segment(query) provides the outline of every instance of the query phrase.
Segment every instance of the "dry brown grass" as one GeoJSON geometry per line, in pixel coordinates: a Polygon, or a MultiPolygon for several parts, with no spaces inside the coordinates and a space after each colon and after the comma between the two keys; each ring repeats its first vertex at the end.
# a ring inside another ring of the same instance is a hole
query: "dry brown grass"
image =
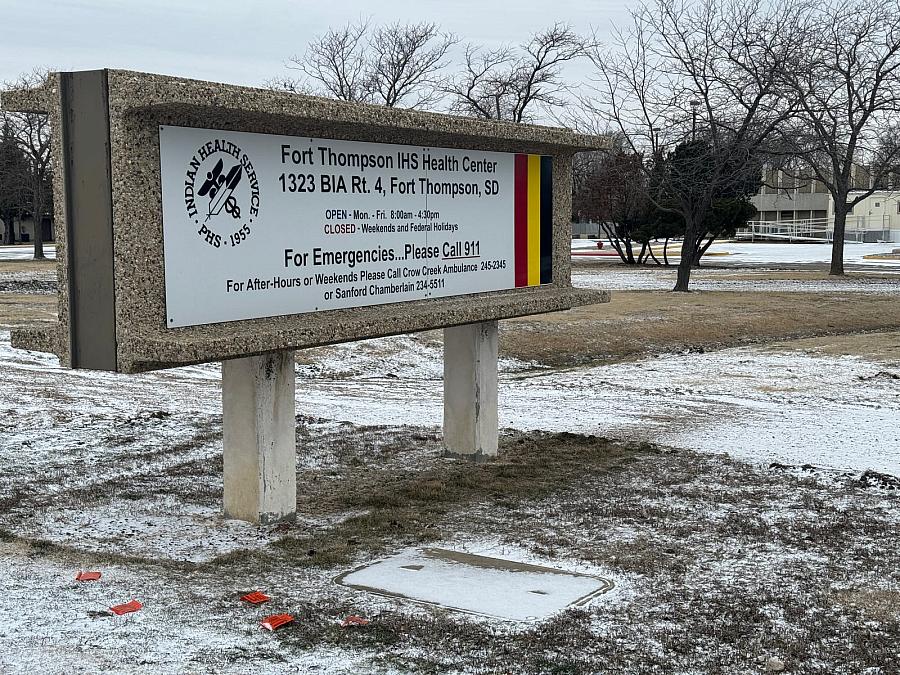
{"type": "Polygon", "coordinates": [[[56,260],[50,260],[37,261],[33,260],[4,260],[0,262],[0,274],[10,272],[24,273],[25,272],[54,272],[56,268],[56,260]]]}
{"type": "MultiPolygon", "coordinates": [[[[400,539],[424,544],[445,536],[444,516],[466,504],[491,499],[500,504],[545,497],[566,488],[587,472],[593,475],[612,470],[634,458],[636,453],[653,451],[647,445],[629,445],[604,439],[561,433],[515,433],[502,437],[499,458],[486,464],[445,457],[436,459],[428,466],[399,470],[392,466],[379,467],[359,461],[353,437],[335,438],[336,442],[347,444],[345,461],[330,479],[321,481],[321,469],[301,471],[297,480],[306,486],[298,501],[298,513],[329,515],[357,512],[329,531],[317,534],[288,534],[274,546],[280,551],[288,553],[299,563],[329,566],[348,563],[360,550],[379,552],[390,542],[400,539]]],[[[413,435],[412,442],[439,451],[439,436],[419,433],[413,435]]],[[[397,438],[397,452],[402,452],[407,439],[397,438]]],[[[380,432],[390,438],[390,428],[380,432]]]]}
{"type": "Polygon", "coordinates": [[[847,608],[861,611],[876,621],[895,622],[900,618],[900,592],[888,590],[874,590],[862,588],[833,591],[833,597],[837,604],[847,608]]]}
{"type": "Polygon", "coordinates": [[[770,344],[766,347],[777,350],[789,349],[836,356],[858,356],[871,360],[886,363],[900,363],[900,331],[886,331],[874,333],[838,335],[793,340],[786,342],[775,342],[770,344]]]}
{"type": "Polygon", "coordinates": [[[50,295],[26,295],[10,293],[0,293],[0,328],[10,328],[30,324],[55,321],[57,314],[57,297],[50,295]]]}
{"type": "Polygon", "coordinates": [[[614,292],[610,304],[583,307],[564,312],[512,320],[501,325],[501,351],[506,355],[560,367],[565,367],[594,362],[626,360],[653,353],[689,350],[703,350],[797,338],[895,330],[900,329],[900,297],[837,293],[703,292],[680,294],[657,291],[614,292]]]}

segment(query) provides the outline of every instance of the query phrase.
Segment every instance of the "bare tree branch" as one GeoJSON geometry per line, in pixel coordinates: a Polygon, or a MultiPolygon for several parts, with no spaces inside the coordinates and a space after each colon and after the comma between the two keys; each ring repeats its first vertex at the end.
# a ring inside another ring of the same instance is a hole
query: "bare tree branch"
{"type": "Polygon", "coordinates": [[[392,107],[425,108],[434,106],[442,96],[444,87],[441,73],[447,67],[446,54],[456,40],[452,35],[442,33],[435,23],[401,23],[372,27],[368,20],[329,30],[310,44],[304,55],[290,58],[286,67],[301,73],[301,78],[277,77],[268,83],[271,87],[298,93],[314,93],[352,102],[374,103],[392,107]]]}
{"type": "Polygon", "coordinates": [[[551,110],[565,104],[561,94],[566,88],[562,78],[562,65],[586,54],[585,41],[565,24],[556,24],[546,30],[537,33],[526,43],[515,49],[508,47],[491,50],[472,45],[466,45],[463,71],[448,83],[446,91],[451,97],[451,107],[454,112],[487,119],[506,120],[519,123],[533,120],[539,109],[551,110]]]}
{"type": "Polygon", "coordinates": [[[457,41],[452,35],[440,33],[438,26],[432,23],[404,24],[396,23],[391,25],[379,27],[374,30],[370,43],[371,55],[370,59],[371,79],[370,86],[378,101],[389,107],[427,108],[436,104],[442,95],[443,81],[439,75],[448,65],[446,58],[448,50],[457,41]]]}

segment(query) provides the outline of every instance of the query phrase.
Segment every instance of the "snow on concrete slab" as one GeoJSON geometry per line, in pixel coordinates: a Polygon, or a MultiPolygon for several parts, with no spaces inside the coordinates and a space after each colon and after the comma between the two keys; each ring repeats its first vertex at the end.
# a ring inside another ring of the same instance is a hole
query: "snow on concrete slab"
{"type": "Polygon", "coordinates": [[[469,613],[515,621],[535,621],[545,619],[570,606],[582,606],[613,587],[612,582],[603,578],[507,560],[442,549],[408,549],[396,555],[338,577],[335,581],[345,586],[469,613]]]}

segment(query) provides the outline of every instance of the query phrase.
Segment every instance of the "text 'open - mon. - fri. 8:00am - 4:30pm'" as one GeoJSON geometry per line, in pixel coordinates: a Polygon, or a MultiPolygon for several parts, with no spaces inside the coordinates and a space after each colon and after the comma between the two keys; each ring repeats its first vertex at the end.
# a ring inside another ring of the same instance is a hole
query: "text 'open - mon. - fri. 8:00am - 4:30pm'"
{"type": "Polygon", "coordinates": [[[174,327],[513,289],[552,283],[553,157],[533,154],[437,148],[164,126],[159,128],[164,232],[167,327],[174,327]]]}

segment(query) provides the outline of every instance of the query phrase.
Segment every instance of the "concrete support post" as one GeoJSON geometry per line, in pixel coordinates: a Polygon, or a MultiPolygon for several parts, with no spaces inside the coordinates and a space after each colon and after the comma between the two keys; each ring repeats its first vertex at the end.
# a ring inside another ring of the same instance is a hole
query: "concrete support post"
{"type": "Polygon", "coordinates": [[[478,323],[444,329],[444,446],[448,454],[469,457],[479,462],[497,456],[498,449],[498,321],[488,321],[478,323]]]}
{"type": "Polygon", "coordinates": [[[293,351],[283,351],[263,355],[224,361],[222,371],[224,467],[224,509],[226,517],[266,524],[293,517],[296,509],[295,379],[293,351]]]}

